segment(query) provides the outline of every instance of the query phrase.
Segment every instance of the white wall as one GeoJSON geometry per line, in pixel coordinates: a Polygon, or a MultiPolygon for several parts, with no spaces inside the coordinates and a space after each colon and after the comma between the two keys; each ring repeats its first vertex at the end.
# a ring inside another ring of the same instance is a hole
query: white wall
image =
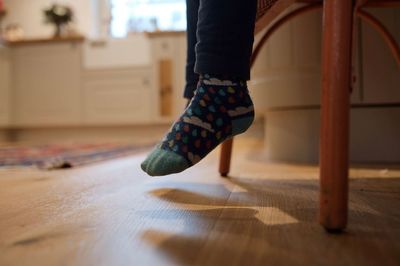
{"type": "Polygon", "coordinates": [[[108,9],[107,0],[5,0],[5,5],[8,11],[3,26],[12,23],[17,23],[23,28],[26,38],[51,37],[54,31],[53,26],[44,22],[43,10],[49,7],[54,3],[69,5],[74,11],[74,20],[73,25],[79,32],[89,39],[94,39],[102,38],[102,43],[93,44],[91,41],[85,42],[84,57],[84,67],[91,69],[141,66],[150,64],[150,40],[143,34],[137,34],[124,39],[111,39],[107,38],[108,18],[108,9]]]}
{"type": "Polygon", "coordinates": [[[27,38],[34,37],[47,37],[53,35],[54,28],[49,24],[45,24],[44,19],[43,10],[50,6],[53,3],[65,4],[73,8],[75,16],[74,23],[78,31],[87,36],[91,35],[94,30],[93,9],[92,11],[93,0],[4,0],[8,13],[4,20],[4,25],[11,23],[18,23],[23,29],[27,38]]]}

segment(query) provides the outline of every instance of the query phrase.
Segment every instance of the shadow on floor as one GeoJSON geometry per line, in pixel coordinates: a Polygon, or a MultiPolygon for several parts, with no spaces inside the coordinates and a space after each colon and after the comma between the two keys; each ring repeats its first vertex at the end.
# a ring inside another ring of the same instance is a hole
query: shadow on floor
{"type": "Polygon", "coordinates": [[[231,177],[228,182],[239,189],[230,191],[222,184],[175,183],[168,188],[156,188],[149,192],[157,198],[173,205],[172,209],[161,210],[157,212],[141,212],[145,216],[166,221],[180,219],[184,226],[175,233],[155,229],[146,231],[142,236],[143,240],[160,250],[177,264],[182,265],[359,265],[397,265],[400,260],[400,204],[400,178],[381,178],[353,179],[350,183],[349,225],[347,231],[340,235],[332,235],[325,232],[316,221],[318,202],[318,182],[314,180],[266,180],[231,177]]]}

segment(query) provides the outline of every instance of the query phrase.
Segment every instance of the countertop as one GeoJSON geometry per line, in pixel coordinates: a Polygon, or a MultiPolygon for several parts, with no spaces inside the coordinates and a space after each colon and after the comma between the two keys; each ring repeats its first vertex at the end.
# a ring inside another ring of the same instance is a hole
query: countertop
{"type": "Polygon", "coordinates": [[[3,41],[3,45],[8,46],[18,46],[36,44],[58,43],[67,42],[83,42],[85,39],[85,37],[81,35],[72,35],[70,36],[61,37],[47,38],[29,38],[17,40],[9,41],[3,41]]]}

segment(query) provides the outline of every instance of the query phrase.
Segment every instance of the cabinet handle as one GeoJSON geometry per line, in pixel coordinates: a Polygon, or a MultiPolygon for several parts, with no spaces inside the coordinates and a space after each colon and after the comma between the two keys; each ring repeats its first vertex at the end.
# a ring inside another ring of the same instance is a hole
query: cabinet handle
{"type": "Polygon", "coordinates": [[[161,46],[163,50],[168,50],[169,48],[169,46],[167,42],[162,42],[161,46]]]}

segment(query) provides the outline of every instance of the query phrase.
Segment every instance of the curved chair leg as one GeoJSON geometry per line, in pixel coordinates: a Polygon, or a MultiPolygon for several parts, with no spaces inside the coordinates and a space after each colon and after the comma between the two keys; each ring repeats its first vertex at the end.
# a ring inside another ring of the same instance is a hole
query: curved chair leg
{"type": "Polygon", "coordinates": [[[324,30],[323,35],[323,47],[322,54],[323,58],[322,73],[322,95],[321,118],[320,163],[320,211],[319,220],[322,226],[329,232],[339,232],[345,228],[347,223],[348,201],[348,156],[350,95],[351,44],[352,34],[353,12],[353,1],[333,0],[325,0],[323,10],[323,26],[324,30]]]}
{"type": "Polygon", "coordinates": [[[224,177],[228,176],[228,174],[230,170],[231,157],[232,151],[233,142],[233,138],[232,138],[225,140],[221,145],[220,161],[219,168],[220,175],[224,177]]]}
{"type": "Polygon", "coordinates": [[[382,37],[386,43],[389,47],[398,65],[400,66],[400,49],[395,39],[383,24],[373,16],[367,12],[360,9],[356,12],[357,16],[358,16],[373,26],[373,27],[382,37]]]}

